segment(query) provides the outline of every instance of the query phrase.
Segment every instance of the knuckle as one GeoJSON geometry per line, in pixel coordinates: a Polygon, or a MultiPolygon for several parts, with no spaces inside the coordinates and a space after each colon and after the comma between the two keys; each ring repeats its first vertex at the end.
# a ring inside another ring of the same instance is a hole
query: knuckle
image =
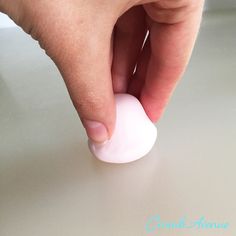
{"type": "Polygon", "coordinates": [[[159,23],[173,24],[182,22],[183,21],[188,18],[191,14],[197,11],[201,5],[200,6],[201,1],[195,1],[197,0],[192,1],[186,0],[176,0],[178,1],[170,0],[165,0],[157,2],[148,4],[144,7],[150,17],[155,21],[159,23]]]}

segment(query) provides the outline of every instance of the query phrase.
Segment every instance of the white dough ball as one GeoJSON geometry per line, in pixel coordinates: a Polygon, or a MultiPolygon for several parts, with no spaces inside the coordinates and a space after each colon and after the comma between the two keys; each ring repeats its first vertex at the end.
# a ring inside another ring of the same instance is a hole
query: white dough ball
{"type": "Polygon", "coordinates": [[[152,148],[156,140],[157,134],[157,130],[155,126],[148,117],[145,112],[141,104],[137,98],[131,95],[127,94],[115,94],[116,108],[116,123],[113,135],[109,140],[101,144],[95,143],[89,140],[89,146],[90,150],[96,157],[102,161],[106,162],[115,163],[125,163],[134,161],[146,155],[152,148]]]}

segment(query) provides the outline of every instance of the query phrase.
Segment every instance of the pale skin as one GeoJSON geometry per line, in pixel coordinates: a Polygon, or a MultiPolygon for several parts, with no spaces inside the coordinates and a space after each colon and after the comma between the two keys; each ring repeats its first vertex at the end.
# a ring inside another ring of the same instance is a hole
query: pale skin
{"type": "Polygon", "coordinates": [[[114,93],[129,93],[135,95],[140,101],[150,119],[154,122],[159,120],[177,83],[183,75],[191,55],[200,25],[203,6],[203,0],[146,0],[140,1],[132,0],[0,0],[0,10],[8,15],[21,27],[36,40],[54,62],[58,68],[64,80],[73,103],[90,138],[97,142],[103,142],[111,137],[115,126],[115,115],[114,93]],[[149,35],[142,50],[142,45],[148,29],[149,35]],[[136,71],[133,70],[137,64],[136,71]]]}

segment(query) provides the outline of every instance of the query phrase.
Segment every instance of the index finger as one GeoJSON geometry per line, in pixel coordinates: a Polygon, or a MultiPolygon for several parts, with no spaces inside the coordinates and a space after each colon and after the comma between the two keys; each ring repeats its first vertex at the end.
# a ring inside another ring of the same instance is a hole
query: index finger
{"type": "MultiPolygon", "coordinates": [[[[189,10],[189,9],[180,8],[176,9],[177,12],[167,10],[166,15],[157,11],[157,15],[154,14],[147,9],[150,16],[150,33],[151,53],[145,80],[144,84],[141,91],[140,100],[147,114],[152,121],[157,121],[160,117],[177,83],[181,77],[188,63],[198,32],[201,19],[203,2],[202,0],[195,8],[189,10]]],[[[153,10],[157,9],[151,8],[153,10]]]]}

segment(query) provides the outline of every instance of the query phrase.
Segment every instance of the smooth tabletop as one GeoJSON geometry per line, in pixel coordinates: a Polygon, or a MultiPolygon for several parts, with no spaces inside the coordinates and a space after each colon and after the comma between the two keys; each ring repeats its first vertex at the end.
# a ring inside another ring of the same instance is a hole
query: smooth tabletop
{"type": "Polygon", "coordinates": [[[229,236],[236,235],[236,110],[236,12],[217,12],[205,15],[191,62],[183,79],[179,84],[162,119],[157,123],[158,137],[153,150],[143,159],[127,164],[109,164],[98,161],[89,152],[85,133],[70,100],[61,76],[54,65],[37,43],[19,29],[15,28],[0,30],[0,236],[7,236],[91,236],[143,236],[148,235],[171,236],[214,236],[222,235],[229,236]],[[208,222],[229,223],[228,229],[176,229],[160,228],[148,233],[145,228],[150,217],[158,215],[164,222],[177,222],[184,216],[188,222],[204,217],[208,222]]]}

